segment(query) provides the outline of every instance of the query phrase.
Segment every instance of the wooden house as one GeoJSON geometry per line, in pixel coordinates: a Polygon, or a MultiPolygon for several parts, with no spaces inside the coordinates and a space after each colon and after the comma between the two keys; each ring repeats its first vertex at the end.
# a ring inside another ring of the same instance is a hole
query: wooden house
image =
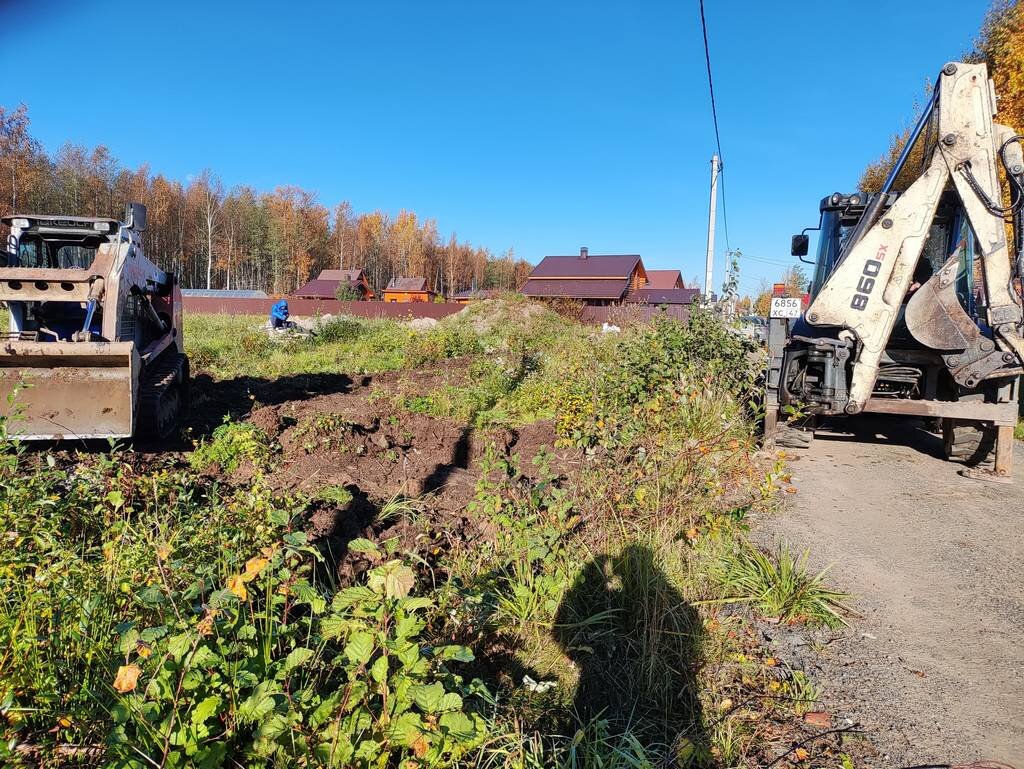
{"type": "Polygon", "coordinates": [[[358,269],[346,270],[327,269],[321,271],[317,278],[309,281],[294,292],[292,296],[303,299],[336,299],[339,287],[345,285],[351,288],[351,292],[361,301],[372,300],[375,295],[363,271],[358,269]]]}
{"type": "Polygon", "coordinates": [[[394,277],[382,293],[382,301],[403,303],[416,302],[432,302],[437,294],[429,288],[428,280],[424,277],[394,277]]]}
{"type": "Polygon", "coordinates": [[[651,289],[682,289],[686,288],[679,270],[647,270],[648,282],[646,288],[651,289]]]}
{"type": "Polygon", "coordinates": [[[580,249],[579,255],[559,256],[546,256],[533,270],[521,290],[526,297],[541,299],[568,299],[580,301],[587,305],[596,306],[619,304],[633,291],[643,288],[648,282],[647,274],[639,255],[590,255],[586,247],[580,249]]]}

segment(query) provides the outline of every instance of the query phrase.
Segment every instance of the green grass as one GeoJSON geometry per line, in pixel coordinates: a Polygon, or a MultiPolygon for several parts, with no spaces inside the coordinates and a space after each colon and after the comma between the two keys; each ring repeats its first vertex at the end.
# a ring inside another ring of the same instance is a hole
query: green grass
{"type": "Polygon", "coordinates": [[[287,375],[323,373],[342,371],[349,373],[376,373],[400,369],[405,363],[405,350],[413,332],[401,324],[392,320],[333,319],[326,326],[323,335],[307,339],[271,339],[263,329],[264,319],[259,316],[186,315],[184,327],[186,350],[195,371],[206,371],[219,378],[246,376],[273,378],[287,375]]]}
{"type": "Polygon", "coordinates": [[[844,617],[848,612],[846,605],[851,596],[828,587],[825,580],[829,567],[812,574],[807,565],[809,551],[805,550],[799,557],[795,556],[785,543],[780,543],[774,555],[769,555],[748,542],[744,541],[723,555],[719,566],[721,585],[725,595],[722,601],[751,603],[765,616],[787,622],[801,621],[835,627],[847,623],[844,617]]]}

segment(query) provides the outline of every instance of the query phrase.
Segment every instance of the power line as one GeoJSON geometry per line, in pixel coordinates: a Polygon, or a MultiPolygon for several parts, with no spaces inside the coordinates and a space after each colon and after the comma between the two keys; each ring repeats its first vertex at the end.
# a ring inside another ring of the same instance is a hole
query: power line
{"type": "Polygon", "coordinates": [[[700,13],[710,96],[716,144],[720,163],[718,174],[720,178],[722,189],[722,211],[723,225],[727,251],[731,251],[729,240],[726,203],[726,192],[724,178],[724,157],[721,146],[716,104],[713,82],[704,6],[703,0],[699,0],[700,13]]]}

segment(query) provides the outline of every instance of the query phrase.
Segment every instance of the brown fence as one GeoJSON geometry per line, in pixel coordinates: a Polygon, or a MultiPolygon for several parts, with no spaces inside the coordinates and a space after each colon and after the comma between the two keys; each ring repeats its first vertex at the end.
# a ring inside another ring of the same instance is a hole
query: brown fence
{"type": "MultiPolygon", "coordinates": [[[[342,314],[367,318],[390,318],[394,319],[427,318],[439,319],[465,309],[465,305],[454,303],[391,303],[375,301],[342,301],[327,299],[288,299],[289,313],[298,317],[320,315],[337,315],[342,314]]],[[[196,297],[183,297],[183,308],[186,313],[205,314],[256,315],[266,316],[275,302],[274,298],[240,298],[196,297]]]]}
{"type": "Polygon", "coordinates": [[[665,316],[677,319],[684,322],[688,320],[690,314],[688,306],[682,305],[625,304],[617,306],[587,306],[583,307],[579,318],[581,322],[597,324],[607,323],[620,326],[627,326],[634,323],[646,322],[657,316],[665,316]]]}

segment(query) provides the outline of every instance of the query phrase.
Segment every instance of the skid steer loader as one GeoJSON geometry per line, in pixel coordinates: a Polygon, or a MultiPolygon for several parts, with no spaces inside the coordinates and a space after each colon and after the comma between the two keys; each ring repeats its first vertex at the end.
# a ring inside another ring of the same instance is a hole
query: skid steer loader
{"type": "Polygon", "coordinates": [[[8,435],[28,440],[119,438],[165,439],[174,432],[188,407],[189,365],[183,350],[180,292],[174,274],[160,270],[144,255],[140,236],[146,225],[146,208],[139,203],[128,204],[124,223],[109,218],[18,214],[1,220],[10,228],[6,252],[6,266],[0,267],[0,299],[8,308],[8,329],[0,342],[0,407],[5,415],[8,435]]]}
{"type": "MultiPolygon", "coordinates": [[[[1024,355],[1024,319],[1020,289],[1022,242],[1021,209],[1024,204],[1024,163],[1019,135],[995,122],[996,98],[985,64],[949,63],[943,67],[933,94],[881,190],[874,194],[834,194],[821,201],[819,230],[818,247],[807,310],[793,321],[770,320],[765,432],[771,438],[780,428],[780,413],[787,411],[811,417],[873,413],[920,416],[940,420],[947,457],[968,462],[964,475],[1004,480],[1011,474],[1013,436],[1024,355]],[[924,140],[923,171],[905,192],[891,191],[917,142],[924,140]],[[1004,205],[1000,163],[1010,192],[1009,205],[1004,205]],[[1014,262],[1008,245],[1007,229],[1012,231],[1014,262]],[[994,468],[983,468],[994,450],[994,468]]],[[[792,254],[803,259],[808,250],[807,230],[793,237],[792,254]]]]}

